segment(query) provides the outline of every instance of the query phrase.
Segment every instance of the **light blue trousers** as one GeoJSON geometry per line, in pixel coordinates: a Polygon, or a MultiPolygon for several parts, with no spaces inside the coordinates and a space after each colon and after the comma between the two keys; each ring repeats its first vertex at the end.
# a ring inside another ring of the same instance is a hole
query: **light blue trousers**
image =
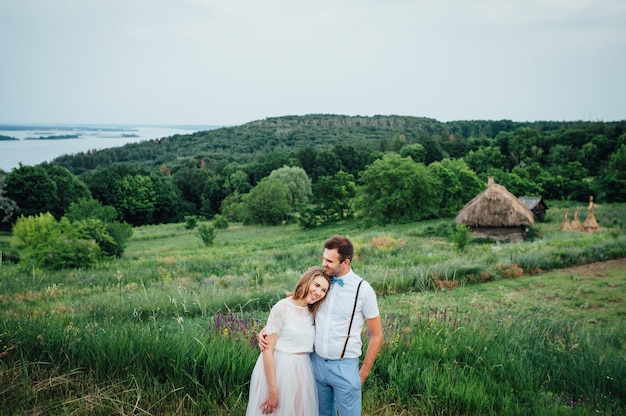
{"type": "Polygon", "coordinates": [[[362,403],[361,382],[359,375],[359,358],[352,358],[337,360],[327,360],[319,356],[313,351],[311,358],[317,384],[320,416],[336,416],[338,410],[340,416],[360,416],[362,403]]]}

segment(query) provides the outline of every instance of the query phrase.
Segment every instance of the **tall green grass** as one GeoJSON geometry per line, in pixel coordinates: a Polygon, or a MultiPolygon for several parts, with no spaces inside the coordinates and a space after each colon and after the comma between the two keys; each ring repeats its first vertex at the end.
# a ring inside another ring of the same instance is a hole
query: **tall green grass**
{"type": "Polygon", "coordinates": [[[575,405],[567,403],[563,398],[575,398],[582,412],[611,412],[624,404],[618,398],[626,394],[624,356],[618,349],[625,338],[615,328],[606,333],[600,329],[574,323],[549,321],[540,313],[502,317],[492,314],[481,314],[476,317],[459,313],[458,309],[443,309],[412,317],[399,317],[391,315],[387,323],[386,334],[389,338],[387,347],[377,362],[373,386],[381,392],[393,385],[397,397],[404,398],[403,405],[419,414],[437,414],[443,409],[449,414],[562,414],[574,410],[575,405]],[[613,345],[605,345],[608,339],[613,345]]]}
{"type": "Polygon", "coordinates": [[[124,258],[98,268],[51,272],[4,263],[0,267],[0,383],[1,415],[28,414],[54,414],[241,415],[245,410],[249,377],[258,353],[253,334],[262,326],[271,306],[291,289],[304,269],[320,262],[322,240],[335,233],[347,234],[355,243],[354,270],[371,282],[378,294],[387,339],[364,390],[365,415],[625,414],[626,336],[623,332],[626,272],[595,278],[542,272],[595,261],[626,257],[626,236],[619,224],[610,228],[602,213],[609,210],[613,219],[626,212],[626,206],[597,207],[596,214],[602,230],[594,234],[558,232],[564,207],[556,205],[554,218],[541,225],[542,240],[508,244],[470,244],[460,253],[445,235],[452,223],[448,220],[370,228],[356,223],[335,228],[304,231],[296,227],[246,227],[236,224],[225,230],[217,230],[215,244],[209,248],[183,223],[137,228],[124,258]]]}
{"type": "MultiPolygon", "coordinates": [[[[553,320],[538,311],[504,314],[480,311],[473,314],[454,306],[417,313],[385,313],[384,318],[386,342],[365,388],[366,408],[370,414],[397,414],[403,409],[411,414],[505,414],[509,415],[546,414],[623,414],[626,391],[626,370],[624,366],[625,335],[619,328],[599,326],[582,322],[553,320]]],[[[23,414],[40,405],[43,413],[68,414],[85,411],[87,406],[98,414],[130,412],[131,406],[145,414],[171,414],[179,407],[192,414],[202,414],[198,408],[209,409],[211,414],[244,414],[249,376],[258,355],[254,335],[263,325],[263,320],[250,314],[230,312],[214,315],[211,320],[177,318],[120,324],[114,319],[77,322],[60,316],[1,323],[3,358],[0,375],[7,382],[0,392],[11,414],[23,414]],[[120,399],[133,384],[132,398],[120,399]],[[87,404],[83,396],[88,390],[90,399],[99,402],[87,404]],[[125,411],[111,407],[116,399],[125,411]],[[96,386],[103,396],[94,397],[96,386]],[[14,360],[3,360],[15,354],[14,360]]]]}

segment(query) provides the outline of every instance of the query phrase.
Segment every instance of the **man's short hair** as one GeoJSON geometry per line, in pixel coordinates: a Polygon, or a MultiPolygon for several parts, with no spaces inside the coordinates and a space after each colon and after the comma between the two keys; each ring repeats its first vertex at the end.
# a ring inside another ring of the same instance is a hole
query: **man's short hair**
{"type": "Polygon", "coordinates": [[[327,240],[324,244],[324,248],[331,250],[336,249],[339,254],[340,262],[342,262],[346,259],[349,259],[351,263],[354,253],[354,249],[353,245],[350,240],[346,237],[341,235],[335,235],[327,240]]]}

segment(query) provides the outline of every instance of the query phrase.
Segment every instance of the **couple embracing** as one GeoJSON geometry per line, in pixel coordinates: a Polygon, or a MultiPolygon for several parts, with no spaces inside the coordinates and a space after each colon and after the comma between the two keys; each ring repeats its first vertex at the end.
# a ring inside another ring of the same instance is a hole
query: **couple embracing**
{"type": "Polygon", "coordinates": [[[383,332],[375,293],[370,284],[355,274],[350,266],[355,249],[349,239],[343,236],[333,236],[325,242],[322,267],[311,267],[299,280],[294,291],[274,305],[270,313],[266,326],[259,336],[262,351],[253,371],[250,386],[250,396],[246,415],[325,416],[350,416],[361,415],[361,386],[367,378],[382,344],[383,332]],[[361,333],[364,323],[368,326],[369,341],[365,356],[359,368],[359,362],[362,351],[361,333]]]}

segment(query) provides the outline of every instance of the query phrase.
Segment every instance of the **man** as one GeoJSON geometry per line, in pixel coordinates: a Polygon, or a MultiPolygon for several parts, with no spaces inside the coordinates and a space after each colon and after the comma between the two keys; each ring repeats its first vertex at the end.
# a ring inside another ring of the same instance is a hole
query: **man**
{"type": "MultiPolygon", "coordinates": [[[[316,329],[314,347],[314,351],[311,355],[317,385],[320,416],[335,416],[338,409],[340,416],[352,416],[361,415],[362,394],[361,387],[368,376],[381,347],[383,339],[383,330],[375,293],[370,284],[355,274],[351,268],[354,249],[349,239],[343,236],[333,236],[325,242],[322,267],[333,282],[331,289],[315,317],[316,329]],[[369,339],[368,347],[360,369],[359,360],[362,353],[362,343],[361,334],[364,323],[368,324],[369,339]]],[[[261,348],[264,349],[264,340],[260,339],[261,348]]]]}

